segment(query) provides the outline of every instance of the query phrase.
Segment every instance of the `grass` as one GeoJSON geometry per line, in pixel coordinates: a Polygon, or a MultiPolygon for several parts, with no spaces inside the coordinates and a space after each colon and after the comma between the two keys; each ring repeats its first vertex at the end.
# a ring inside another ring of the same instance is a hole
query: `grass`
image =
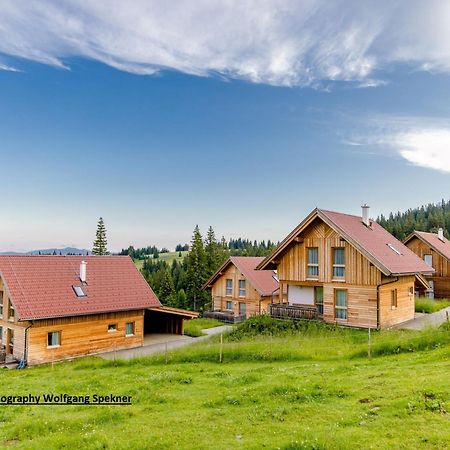
{"type": "Polygon", "coordinates": [[[422,313],[433,313],[450,306],[450,300],[446,299],[432,299],[424,297],[420,297],[415,299],[415,311],[422,313]]]}
{"type": "Polygon", "coordinates": [[[388,331],[373,334],[373,358],[367,358],[367,331],[328,327],[321,324],[298,324],[296,329],[275,323],[267,323],[271,331],[261,336],[250,331],[262,323],[255,321],[238,327],[230,334],[224,336],[223,363],[219,363],[220,346],[218,338],[201,342],[170,354],[166,365],[164,357],[157,356],[128,361],[107,361],[91,358],[19,371],[6,371],[1,374],[3,388],[1,394],[41,394],[47,392],[78,394],[116,394],[133,396],[133,406],[1,406],[0,411],[0,446],[33,449],[73,448],[94,449],[102,448],[209,449],[251,448],[286,449],[409,449],[413,448],[434,449],[448,448],[450,400],[448,377],[450,366],[450,326],[422,332],[388,331]]]}
{"type": "Polygon", "coordinates": [[[184,334],[193,337],[198,337],[204,335],[201,330],[219,326],[223,325],[223,323],[213,319],[200,318],[196,319],[185,321],[184,326],[184,334]]]}
{"type": "MultiPolygon", "coordinates": [[[[179,255],[180,252],[173,252],[161,253],[159,254],[159,258],[154,260],[156,261],[158,260],[165,261],[170,265],[175,259],[179,262],[181,262],[188,253],[188,251],[182,251],[181,254],[181,258],[179,255]]],[[[144,260],[134,260],[134,262],[136,266],[139,270],[143,268],[144,260]]]]}

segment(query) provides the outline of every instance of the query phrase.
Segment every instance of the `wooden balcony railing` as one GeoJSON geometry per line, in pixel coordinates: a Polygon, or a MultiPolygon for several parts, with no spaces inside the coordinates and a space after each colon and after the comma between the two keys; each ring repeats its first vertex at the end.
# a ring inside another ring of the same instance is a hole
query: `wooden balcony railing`
{"type": "Polygon", "coordinates": [[[239,315],[235,315],[231,312],[223,311],[205,311],[203,315],[205,318],[209,318],[217,320],[222,322],[229,323],[238,323],[243,321],[247,318],[245,314],[239,315]]]}
{"type": "Polygon", "coordinates": [[[305,320],[303,319],[312,320],[319,319],[320,317],[318,310],[315,306],[298,305],[278,304],[269,305],[269,312],[272,318],[280,319],[299,320],[305,320]]]}

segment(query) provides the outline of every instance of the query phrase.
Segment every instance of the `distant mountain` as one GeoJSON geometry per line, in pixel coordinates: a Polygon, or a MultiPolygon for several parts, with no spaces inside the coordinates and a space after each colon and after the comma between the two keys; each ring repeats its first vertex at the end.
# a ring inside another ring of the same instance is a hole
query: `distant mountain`
{"type": "Polygon", "coordinates": [[[71,247],[66,247],[64,248],[50,248],[46,249],[34,250],[27,252],[20,253],[18,252],[0,252],[0,255],[40,255],[38,254],[45,255],[54,255],[52,254],[61,255],[90,255],[92,254],[90,250],[71,247]]]}

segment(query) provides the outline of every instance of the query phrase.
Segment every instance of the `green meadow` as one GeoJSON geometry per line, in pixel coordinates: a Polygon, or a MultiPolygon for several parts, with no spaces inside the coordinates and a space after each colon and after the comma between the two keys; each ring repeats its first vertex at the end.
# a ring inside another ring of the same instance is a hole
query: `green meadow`
{"type": "Polygon", "coordinates": [[[450,328],[445,325],[439,329],[420,332],[394,331],[372,332],[369,356],[368,331],[344,329],[315,323],[290,323],[261,318],[247,321],[223,337],[222,345],[218,336],[168,354],[127,361],[105,361],[99,358],[86,358],[63,363],[20,370],[6,370],[1,373],[2,386],[1,395],[41,394],[48,392],[77,395],[96,394],[132,395],[133,404],[129,406],[2,406],[0,410],[0,443],[3,447],[39,449],[67,448],[92,449],[212,449],[252,448],[285,449],[442,449],[450,447],[450,328]]]}
{"type": "MultiPolygon", "coordinates": [[[[188,251],[181,251],[181,258],[180,256],[180,252],[173,252],[161,253],[159,254],[159,258],[153,260],[155,261],[155,262],[159,260],[167,262],[170,266],[174,260],[181,262],[188,253],[188,251]]],[[[136,266],[139,270],[143,268],[144,260],[135,259],[134,262],[136,266]]]]}

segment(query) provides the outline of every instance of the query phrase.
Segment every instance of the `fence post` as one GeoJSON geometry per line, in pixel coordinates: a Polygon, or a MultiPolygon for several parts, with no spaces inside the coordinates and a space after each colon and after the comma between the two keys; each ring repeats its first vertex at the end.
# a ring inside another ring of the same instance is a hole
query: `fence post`
{"type": "Polygon", "coordinates": [[[223,333],[221,333],[220,338],[220,349],[219,362],[222,363],[223,361],[223,333]]]}
{"type": "Polygon", "coordinates": [[[165,363],[167,366],[168,362],[168,345],[166,340],[165,345],[165,363]]]}
{"type": "Polygon", "coordinates": [[[371,358],[371,329],[369,326],[368,333],[368,357],[371,358]]]}
{"type": "Polygon", "coordinates": [[[450,312],[446,311],[446,321],[449,322],[449,313],[450,312]]]}

